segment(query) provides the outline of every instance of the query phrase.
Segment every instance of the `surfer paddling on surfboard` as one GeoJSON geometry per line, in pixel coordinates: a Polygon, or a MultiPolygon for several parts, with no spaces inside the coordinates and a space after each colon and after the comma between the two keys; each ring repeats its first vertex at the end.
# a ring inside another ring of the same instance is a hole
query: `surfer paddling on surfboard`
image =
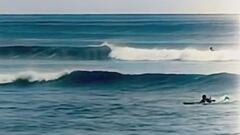
{"type": "Polygon", "coordinates": [[[202,95],[202,98],[200,102],[198,103],[211,103],[216,101],[214,100],[212,100],[211,97],[209,98],[208,99],[206,95],[202,95]]]}
{"type": "Polygon", "coordinates": [[[198,104],[207,105],[213,103],[225,103],[230,101],[230,97],[226,96],[225,95],[224,99],[217,102],[216,100],[212,100],[210,96],[208,99],[206,95],[202,95],[202,97],[201,101],[193,102],[183,102],[184,105],[193,105],[198,104]]]}
{"type": "Polygon", "coordinates": [[[202,97],[201,101],[195,102],[183,102],[183,104],[187,105],[200,104],[206,105],[207,104],[212,104],[210,103],[215,102],[215,100],[212,100],[211,97],[209,98],[208,99],[206,95],[202,95],[202,97]]]}

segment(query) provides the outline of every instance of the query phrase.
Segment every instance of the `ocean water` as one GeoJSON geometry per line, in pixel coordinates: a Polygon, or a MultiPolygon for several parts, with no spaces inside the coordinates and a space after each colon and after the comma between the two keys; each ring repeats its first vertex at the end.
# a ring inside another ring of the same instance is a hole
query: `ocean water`
{"type": "Polygon", "coordinates": [[[240,17],[236,15],[0,15],[0,135],[98,135],[114,134],[125,135],[157,135],[161,134],[182,135],[189,135],[196,134],[207,135],[240,134],[239,81],[240,53],[239,49],[240,37],[240,17]],[[183,102],[195,102],[200,100],[202,94],[206,94],[217,102],[209,105],[183,105],[183,102]],[[231,100],[223,100],[227,95],[231,100]],[[212,46],[214,51],[209,50],[212,46]]]}

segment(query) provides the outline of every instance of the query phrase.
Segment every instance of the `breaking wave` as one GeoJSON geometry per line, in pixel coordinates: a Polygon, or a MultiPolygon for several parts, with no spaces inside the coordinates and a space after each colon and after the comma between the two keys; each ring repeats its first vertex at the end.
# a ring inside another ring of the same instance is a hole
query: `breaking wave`
{"type": "Polygon", "coordinates": [[[166,60],[167,61],[171,60],[188,61],[240,61],[239,53],[238,49],[228,50],[218,50],[214,51],[194,49],[195,48],[175,49],[163,49],[157,48],[153,49],[145,48],[136,48],[124,46],[119,46],[105,42],[105,43],[97,46],[79,47],[54,47],[32,46],[16,46],[0,47],[0,58],[21,59],[50,59],[73,60],[108,60],[112,59],[132,61],[146,60],[149,61],[157,61],[161,60],[162,61],[166,60]]]}
{"type": "Polygon", "coordinates": [[[171,60],[190,61],[236,61],[240,60],[239,53],[238,51],[234,50],[219,50],[215,51],[205,50],[201,50],[190,48],[186,48],[181,50],[173,49],[146,49],[138,48],[126,47],[112,46],[110,45],[111,50],[110,56],[113,58],[121,60],[150,60],[156,60],[154,61],[163,60],[171,60]]]}
{"type": "Polygon", "coordinates": [[[34,86],[36,85],[60,87],[94,87],[98,88],[102,86],[106,89],[111,88],[122,89],[126,88],[139,89],[147,88],[148,89],[169,89],[171,88],[175,89],[180,88],[199,88],[201,85],[201,88],[210,88],[212,85],[216,90],[216,88],[221,89],[229,87],[237,87],[239,76],[235,74],[222,73],[209,75],[189,74],[122,74],[117,72],[101,71],[83,71],[75,70],[73,71],[64,71],[53,73],[44,73],[36,72],[32,71],[15,74],[10,74],[0,75],[0,87],[7,86],[34,86]],[[223,86],[220,84],[224,84],[223,86]]]}

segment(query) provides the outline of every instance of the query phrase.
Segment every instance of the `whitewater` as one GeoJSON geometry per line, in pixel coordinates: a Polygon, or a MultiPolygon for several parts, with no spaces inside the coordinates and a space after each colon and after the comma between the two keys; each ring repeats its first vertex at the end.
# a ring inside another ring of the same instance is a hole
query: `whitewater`
{"type": "Polygon", "coordinates": [[[211,51],[208,49],[202,50],[191,48],[187,48],[179,50],[175,49],[156,49],[158,48],[152,49],[135,48],[127,47],[120,47],[112,45],[109,46],[112,50],[109,55],[111,57],[115,59],[124,60],[133,60],[131,61],[138,60],[156,60],[154,61],[163,60],[170,60],[191,61],[239,61],[240,59],[239,54],[239,49],[225,49],[213,51],[211,51]]]}

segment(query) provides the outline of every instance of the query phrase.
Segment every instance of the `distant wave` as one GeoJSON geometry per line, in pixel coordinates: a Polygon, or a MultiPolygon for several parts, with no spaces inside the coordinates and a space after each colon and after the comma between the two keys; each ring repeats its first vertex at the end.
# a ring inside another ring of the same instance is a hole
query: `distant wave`
{"type": "Polygon", "coordinates": [[[157,48],[153,49],[145,48],[136,48],[124,46],[119,46],[105,42],[105,43],[99,45],[84,47],[53,47],[33,46],[27,47],[29,46],[16,46],[0,47],[0,58],[21,59],[50,59],[73,60],[107,60],[112,59],[134,61],[144,60],[153,61],[165,60],[192,61],[240,61],[239,53],[238,49],[232,50],[218,50],[214,51],[204,50],[200,50],[192,48],[187,48],[179,50],[175,49],[163,49],[157,48]]]}
{"type": "Polygon", "coordinates": [[[32,86],[36,85],[66,87],[95,87],[97,88],[101,86],[105,88],[112,88],[121,89],[128,88],[137,89],[146,88],[151,89],[156,89],[186,87],[190,88],[199,87],[206,88],[210,86],[216,86],[220,88],[231,86],[229,87],[235,87],[240,76],[233,74],[224,73],[208,75],[186,74],[122,74],[117,72],[101,71],[81,71],[75,70],[73,71],[64,71],[53,73],[44,73],[29,71],[16,74],[0,75],[0,87],[5,86],[32,86]]]}

